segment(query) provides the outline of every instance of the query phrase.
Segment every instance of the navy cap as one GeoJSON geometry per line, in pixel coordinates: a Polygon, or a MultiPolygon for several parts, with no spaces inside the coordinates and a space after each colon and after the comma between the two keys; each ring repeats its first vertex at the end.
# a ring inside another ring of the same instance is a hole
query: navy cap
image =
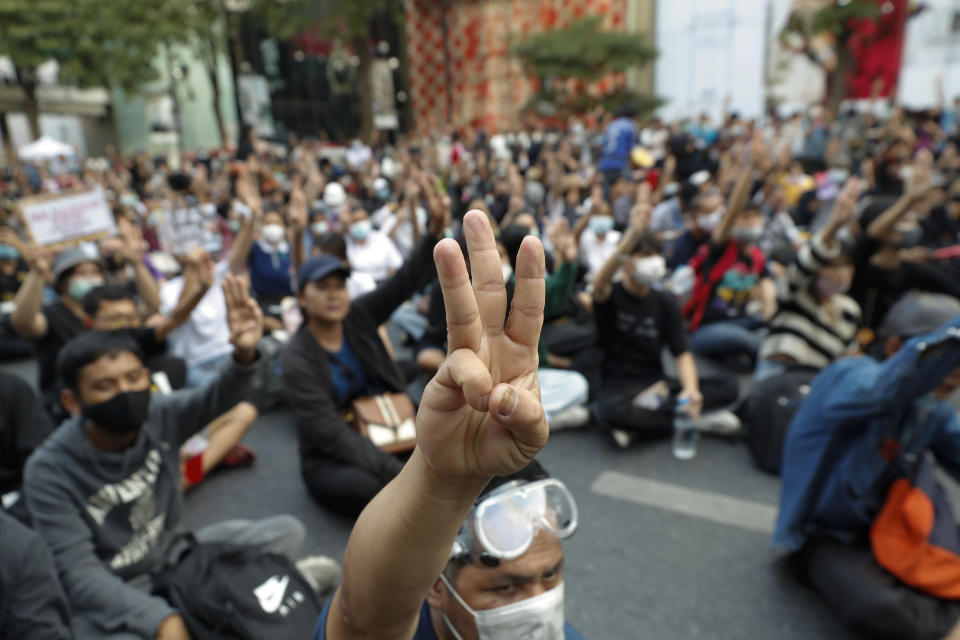
{"type": "Polygon", "coordinates": [[[301,291],[308,282],[320,280],[333,273],[340,273],[345,277],[350,276],[350,270],[348,266],[337,257],[327,254],[311,257],[300,268],[298,274],[298,286],[301,291]]]}

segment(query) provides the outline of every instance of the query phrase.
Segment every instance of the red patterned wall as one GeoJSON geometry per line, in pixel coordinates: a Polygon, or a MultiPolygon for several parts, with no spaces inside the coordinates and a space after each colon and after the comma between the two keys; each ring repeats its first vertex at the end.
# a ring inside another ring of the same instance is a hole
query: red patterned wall
{"type": "MultiPolygon", "coordinates": [[[[626,29],[627,0],[405,0],[406,26],[410,72],[411,97],[417,131],[424,132],[444,128],[448,124],[457,127],[483,125],[490,132],[517,126],[519,108],[526,104],[535,90],[534,82],[525,76],[519,63],[509,55],[509,47],[529,34],[553,27],[562,27],[585,15],[603,15],[605,29],[626,29]],[[447,26],[448,39],[446,51],[444,45],[444,18],[447,26]]],[[[610,83],[621,84],[625,81],[621,74],[615,74],[586,89],[604,91],[610,83]]]]}

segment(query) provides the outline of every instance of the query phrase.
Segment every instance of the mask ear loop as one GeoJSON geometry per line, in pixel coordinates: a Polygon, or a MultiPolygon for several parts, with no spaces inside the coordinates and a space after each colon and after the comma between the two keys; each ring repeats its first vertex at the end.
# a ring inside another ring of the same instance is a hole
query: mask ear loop
{"type": "MultiPolygon", "coordinates": [[[[462,598],[443,573],[441,573],[440,578],[446,588],[453,596],[458,603],[475,619],[477,614],[474,611],[462,598]]],[[[464,640],[462,635],[458,632],[449,618],[445,611],[441,611],[441,615],[444,622],[450,631],[454,636],[456,640],[464,640]]]]}

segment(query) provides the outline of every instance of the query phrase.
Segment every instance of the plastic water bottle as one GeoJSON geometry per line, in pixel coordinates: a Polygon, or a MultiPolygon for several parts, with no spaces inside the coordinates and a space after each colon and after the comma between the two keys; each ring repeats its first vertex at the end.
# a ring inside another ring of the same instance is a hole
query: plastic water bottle
{"type": "Polygon", "coordinates": [[[689,398],[681,398],[676,401],[674,421],[674,430],[672,446],[673,455],[678,459],[685,460],[693,459],[696,455],[698,432],[689,411],[689,398]]]}

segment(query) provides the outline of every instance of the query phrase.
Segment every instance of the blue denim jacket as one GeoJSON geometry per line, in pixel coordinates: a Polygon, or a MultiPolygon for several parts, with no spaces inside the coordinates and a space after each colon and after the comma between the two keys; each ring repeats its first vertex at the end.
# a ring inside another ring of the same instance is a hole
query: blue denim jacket
{"type": "Polygon", "coordinates": [[[841,359],[824,370],[815,380],[807,398],[793,419],[784,445],[780,510],[772,544],[791,550],[800,550],[809,535],[823,535],[847,542],[866,539],[869,527],[882,505],[889,485],[898,477],[898,466],[906,453],[922,454],[930,450],[944,469],[960,482],[960,425],[952,405],[929,395],[949,373],[960,367],[960,316],[932,332],[909,340],[898,353],[881,363],[867,357],[841,359]]]}

